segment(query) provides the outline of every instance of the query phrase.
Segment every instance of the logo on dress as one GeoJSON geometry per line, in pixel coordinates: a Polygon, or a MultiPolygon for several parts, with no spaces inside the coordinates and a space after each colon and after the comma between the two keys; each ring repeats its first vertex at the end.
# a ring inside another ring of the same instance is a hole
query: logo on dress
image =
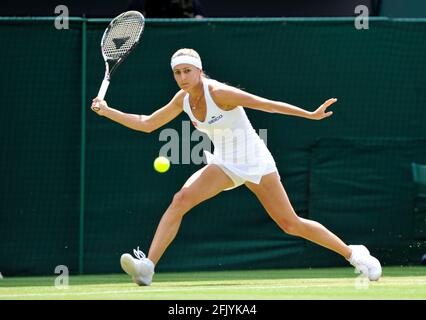
{"type": "Polygon", "coordinates": [[[218,116],[213,116],[211,120],[208,121],[208,124],[212,124],[218,121],[222,118],[223,118],[223,115],[221,114],[218,116]]]}

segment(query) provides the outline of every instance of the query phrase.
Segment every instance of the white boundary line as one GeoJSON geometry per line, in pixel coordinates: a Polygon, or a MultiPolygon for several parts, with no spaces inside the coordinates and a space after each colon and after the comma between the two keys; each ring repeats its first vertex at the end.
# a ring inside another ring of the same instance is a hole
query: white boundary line
{"type": "MultiPolygon", "coordinates": [[[[163,288],[144,287],[147,289],[137,288],[130,290],[96,291],[97,292],[71,292],[73,291],[65,292],[39,293],[17,294],[0,294],[0,299],[5,298],[11,297],[52,296],[82,295],[95,295],[112,294],[131,293],[148,294],[160,292],[194,291],[217,290],[224,290],[224,286],[216,287],[195,287],[190,286],[183,288],[172,288],[174,289],[167,288],[161,289],[163,288]]],[[[330,287],[330,284],[313,284],[311,285],[271,285],[263,286],[257,285],[253,286],[241,285],[232,285],[228,287],[235,289],[257,289],[298,288],[326,287],[330,287]]],[[[63,290],[71,290],[69,289],[57,289],[58,291],[63,290]]],[[[347,284],[341,284],[341,286],[347,286],[347,284]]],[[[68,287],[72,289],[72,286],[68,287]]]]}

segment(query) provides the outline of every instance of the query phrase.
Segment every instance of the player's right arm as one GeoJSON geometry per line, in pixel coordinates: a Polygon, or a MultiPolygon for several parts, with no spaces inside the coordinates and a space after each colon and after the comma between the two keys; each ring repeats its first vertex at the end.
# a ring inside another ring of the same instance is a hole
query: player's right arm
{"type": "Polygon", "coordinates": [[[176,118],[183,110],[183,99],[185,92],[181,89],[172,99],[168,104],[152,113],[151,115],[141,115],[125,113],[113,108],[109,107],[106,101],[98,98],[93,99],[92,105],[92,110],[99,115],[104,116],[131,129],[144,132],[149,133],[161,127],[176,118]],[[96,104],[99,109],[97,112],[93,108],[96,104]]]}

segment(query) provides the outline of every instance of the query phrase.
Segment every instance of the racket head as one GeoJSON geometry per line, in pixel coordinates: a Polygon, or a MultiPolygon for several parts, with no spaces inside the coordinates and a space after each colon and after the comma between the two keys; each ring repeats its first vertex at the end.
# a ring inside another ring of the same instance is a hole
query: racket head
{"type": "Polygon", "coordinates": [[[145,18],[139,11],[127,11],[114,18],[107,27],[103,35],[101,42],[101,50],[105,62],[113,64],[112,68],[110,67],[109,73],[111,74],[113,70],[135,47],[138,43],[143,32],[145,24],[145,18]]]}

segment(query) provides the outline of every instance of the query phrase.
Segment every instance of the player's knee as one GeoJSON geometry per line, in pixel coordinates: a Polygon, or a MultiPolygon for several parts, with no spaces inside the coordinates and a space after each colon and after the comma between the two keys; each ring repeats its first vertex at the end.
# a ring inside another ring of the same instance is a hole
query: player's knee
{"type": "Polygon", "coordinates": [[[298,219],[294,219],[288,220],[289,219],[284,219],[278,222],[279,226],[283,229],[282,230],[288,234],[292,235],[297,236],[301,234],[302,223],[301,223],[300,219],[296,218],[298,219]]]}
{"type": "Polygon", "coordinates": [[[186,189],[181,189],[180,191],[175,194],[173,198],[172,205],[177,208],[188,209],[192,207],[193,205],[193,198],[190,191],[186,189]]]}

